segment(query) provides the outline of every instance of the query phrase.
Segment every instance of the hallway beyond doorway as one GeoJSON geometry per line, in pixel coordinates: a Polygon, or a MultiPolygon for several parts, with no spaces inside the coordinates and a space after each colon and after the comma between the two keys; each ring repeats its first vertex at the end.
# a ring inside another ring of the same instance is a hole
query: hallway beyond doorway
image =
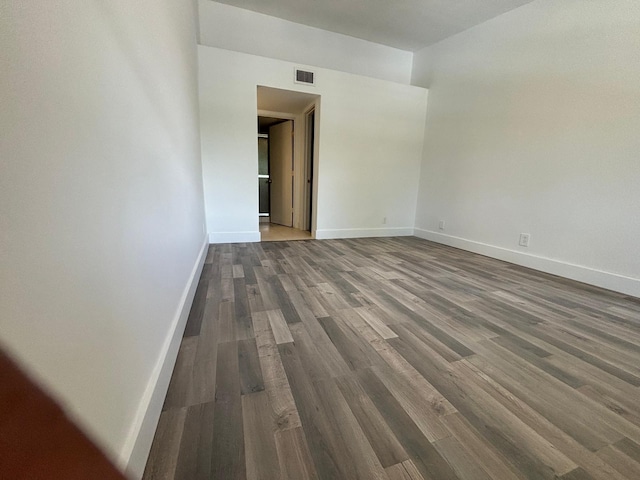
{"type": "Polygon", "coordinates": [[[308,240],[312,238],[311,233],[308,231],[301,230],[272,223],[260,223],[260,229],[261,241],[263,242],[268,241],[308,240]]]}

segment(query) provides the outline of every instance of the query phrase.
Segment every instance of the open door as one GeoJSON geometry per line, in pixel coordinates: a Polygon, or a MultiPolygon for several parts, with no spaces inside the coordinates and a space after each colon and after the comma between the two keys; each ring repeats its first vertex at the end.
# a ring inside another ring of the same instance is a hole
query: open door
{"type": "Polygon", "coordinates": [[[304,167],[305,173],[304,203],[303,224],[303,229],[307,231],[311,232],[312,228],[313,196],[313,175],[315,144],[315,105],[312,109],[305,113],[306,123],[305,136],[305,163],[304,167]]]}
{"type": "Polygon", "coordinates": [[[271,222],[289,227],[293,227],[293,121],[289,120],[269,127],[269,172],[271,181],[270,196],[270,210],[271,222]]]}

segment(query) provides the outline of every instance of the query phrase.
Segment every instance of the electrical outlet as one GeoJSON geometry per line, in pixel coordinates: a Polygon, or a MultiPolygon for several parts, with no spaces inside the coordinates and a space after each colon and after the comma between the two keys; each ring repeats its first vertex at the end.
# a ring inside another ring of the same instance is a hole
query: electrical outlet
{"type": "Polygon", "coordinates": [[[382,222],[382,224],[386,224],[387,222],[387,217],[383,217],[382,222]]]}
{"type": "Polygon", "coordinates": [[[445,228],[445,222],[442,220],[440,220],[438,226],[438,227],[440,230],[444,230],[445,228]]]}
{"type": "Polygon", "coordinates": [[[525,247],[529,247],[530,241],[530,234],[526,233],[522,233],[520,234],[519,245],[525,247]]]}

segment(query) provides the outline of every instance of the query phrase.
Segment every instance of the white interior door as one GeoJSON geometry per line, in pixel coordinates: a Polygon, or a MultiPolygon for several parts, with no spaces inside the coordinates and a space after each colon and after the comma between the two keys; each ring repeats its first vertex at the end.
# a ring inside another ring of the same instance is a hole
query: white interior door
{"type": "Polygon", "coordinates": [[[271,181],[270,197],[270,211],[271,223],[292,227],[293,221],[293,121],[289,120],[269,127],[269,173],[271,181]]]}

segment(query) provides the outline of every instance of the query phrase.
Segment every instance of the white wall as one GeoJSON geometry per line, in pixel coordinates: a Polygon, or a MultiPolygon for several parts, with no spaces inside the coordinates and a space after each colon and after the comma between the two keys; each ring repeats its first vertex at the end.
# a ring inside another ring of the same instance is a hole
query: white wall
{"type": "Polygon", "coordinates": [[[321,29],[311,27],[209,0],[200,0],[200,43],[204,45],[288,61],[296,62],[408,84],[410,83],[413,53],[321,29]]]}
{"type": "MultiPolygon", "coordinates": [[[[150,401],[155,412],[164,395],[161,375],[165,357],[172,368],[173,332],[184,318],[183,305],[188,309],[191,276],[197,274],[199,256],[205,240],[198,118],[194,3],[159,0],[80,2],[68,0],[28,1],[10,0],[0,3],[0,198],[0,341],[44,385],[122,467],[132,453],[150,401]]],[[[134,469],[144,466],[144,444],[134,469]]],[[[147,419],[153,436],[154,421],[147,419]]]]}
{"type": "Polygon", "coordinates": [[[257,85],[301,91],[321,95],[318,117],[319,141],[319,168],[315,171],[317,182],[317,238],[404,234],[411,234],[413,230],[427,95],[425,89],[315,67],[317,84],[314,88],[293,83],[294,64],[211,47],[199,46],[201,131],[207,224],[212,242],[259,240],[258,223],[257,162],[257,85]]]}
{"type": "Polygon", "coordinates": [[[640,296],[640,257],[637,253],[640,236],[640,28],[640,4],[636,1],[538,0],[415,54],[413,83],[429,88],[429,102],[416,225],[419,235],[504,259],[640,296]],[[531,247],[518,247],[519,233],[531,233],[531,247]],[[438,220],[445,220],[445,231],[438,231],[438,220]]]}

